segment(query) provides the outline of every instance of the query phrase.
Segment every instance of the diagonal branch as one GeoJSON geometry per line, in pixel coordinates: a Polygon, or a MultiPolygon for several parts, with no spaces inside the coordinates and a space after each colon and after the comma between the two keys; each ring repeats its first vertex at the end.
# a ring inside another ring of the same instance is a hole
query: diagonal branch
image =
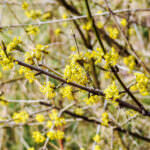
{"type": "MultiPolygon", "coordinates": [[[[101,126],[101,122],[97,120],[88,118],[88,117],[82,115],[78,115],[68,110],[64,110],[63,113],[67,114],[75,118],[79,118],[82,119],[87,122],[91,123],[100,124],[101,126]]],[[[123,129],[120,127],[115,127],[114,130],[116,130],[120,132],[128,134],[132,136],[143,140],[147,142],[150,142],[150,138],[142,136],[134,132],[124,129],[123,129]]],[[[40,102],[40,104],[48,107],[52,107],[52,106],[51,104],[44,102],[40,102]]],[[[56,106],[53,106],[53,109],[54,108],[58,110],[60,110],[62,109],[56,106]]],[[[110,125],[114,123],[112,121],[108,123],[110,124],[110,125]]]]}
{"type": "MultiPolygon", "coordinates": [[[[64,79],[58,76],[44,70],[38,67],[32,66],[34,65],[27,64],[19,60],[15,60],[19,65],[29,68],[32,70],[34,70],[41,73],[42,74],[44,74],[55,79],[64,83],[78,88],[84,90],[88,92],[96,95],[105,96],[105,95],[101,90],[88,87],[83,86],[73,82],[68,82],[64,79]]],[[[133,105],[123,101],[119,99],[116,100],[118,101],[120,106],[123,107],[127,108],[132,109],[142,114],[142,113],[141,109],[133,105]]],[[[146,111],[147,112],[144,114],[142,115],[146,116],[150,116],[150,112],[146,111]]]]}

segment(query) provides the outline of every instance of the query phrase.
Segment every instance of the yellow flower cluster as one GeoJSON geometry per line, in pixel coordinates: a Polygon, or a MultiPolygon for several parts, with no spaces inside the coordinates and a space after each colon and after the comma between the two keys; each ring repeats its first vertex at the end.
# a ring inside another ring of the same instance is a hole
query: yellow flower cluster
{"type": "Polygon", "coordinates": [[[63,96],[63,97],[67,97],[69,100],[73,100],[72,87],[68,85],[66,86],[60,89],[62,90],[60,91],[63,96]]]}
{"type": "Polygon", "coordinates": [[[35,48],[31,51],[26,52],[25,55],[25,62],[33,65],[34,64],[34,60],[32,59],[36,58],[39,62],[40,61],[42,57],[42,53],[48,54],[49,53],[47,49],[48,47],[49,46],[40,45],[42,44],[37,44],[35,48]]]}
{"type": "Polygon", "coordinates": [[[149,80],[147,76],[146,76],[142,73],[135,73],[136,79],[136,84],[131,87],[131,90],[135,91],[138,90],[140,91],[138,92],[142,93],[140,94],[144,96],[149,94],[147,89],[149,80]]]}
{"type": "Polygon", "coordinates": [[[40,18],[42,14],[41,10],[27,10],[26,9],[25,14],[28,18],[30,18],[34,20],[39,18],[39,16],[40,18]]]}
{"type": "Polygon", "coordinates": [[[126,110],[126,115],[130,117],[132,117],[136,115],[138,113],[136,111],[132,110],[128,110],[127,112],[126,110]]]}
{"type": "Polygon", "coordinates": [[[106,79],[110,79],[114,76],[109,72],[105,72],[104,74],[104,78],[106,79]]]}
{"type": "Polygon", "coordinates": [[[32,137],[36,143],[43,143],[45,141],[45,137],[38,131],[34,131],[32,134],[32,137]]]}
{"type": "Polygon", "coordinates": [[[18,123],[26,123],[29,118],[29,114],[25,111],[22,111],[18,113],[16,112],[14,113],[12,117],[15,122],[18,123]]]}
{"type": "Polygon", "coordinates": [[[35,75],[32,71],[32,70],[23,66],[21,66],[19,70],[19,74],[24,74],[25,78],[28,79],[28,80],[31,84],[35,79],[35,75]]]}
{"type": "Polygon", "coordinates": [[[87,31],[91,30],[92,26],[92,21],[88,21],[87,23],[82,26],[83,29],[87,31]]]}
{"type": "Polygon", "coordinates": [[[26,28],[26,32],[30,35],[36,35],[39,31],[39,27],[31,25],[30,25],[26,28]]]}
{"type": "Polygon", "coordinates": [[[0,45],[0,65],[2,66],[3,70],[8,70],[13,68],[14,64],[14,59],[11,53],[11,52],[16,50],[18,47],[20,43],[21,45],[22,41],[20,40],[20,36],[19,38],[15,37],[14,38],[10,43],[9,42],[5,51],[0,45]]]}
{"type": "Polygon", "coordinates": [[[118,32],[117,28],[109,27],[107,28],[107,32],[108,32],[110,37],[113,39],[117,39],[117,38],[119,34],[119,30],[118,32]]]}
{"type": "Polygon", "coordinates": [[[40,114],[37,114],[35,118],[37,121],[41,123],[41,122],[45,121],[44,115],[40,114]]]}
{"type": "Polygon", "coordinates": [[[79,115],[83,115],[84,113],[83,109],[81,108],[76,108],[75,110],[75,114],[79,115]]]}
{"type": "Polygon", "coordinates": [[[27,10],[29,6],[29,4],[27,2],[23,2],[22,5],[22,9],[27,10]]]}
{"type": "Polygon", "coordinates": [[[12,56],[8,56],[8,58],[5,53],[0,46],[0,65],[2,66],[3,70],[8,70],[13,68],[14,64],[13,62],[14,60],[12,56]]]}
{"type": "Polygon", "coordinates": [[[67,19],[67,15],[64,13],[62,17],[63,19],[67,19]]]}
{"type": "Polygon", "coordinates": [[[112,47],[111,50],[112,51],[110,51],[104,56],[105,60],[105,64],[104,68],[108,68],[110,66],[108,65],[115,66],[116,65],[118,60],[119,56],[115,49],[112,47]]]}
{"type": "MultiPolygon", "coordinates": [[[[63,19],[67,19],[68,18],[66,14],[64,13],[62,16],[63,19]]],[[[63,25],[65,27],[67,27],[68,23],[66,22],[64,22],[63,25]]]]}
{"type": "Polygon", "coordinates": [[[102,113],[102,119],[101,117],[102,125],[107,126],[108,126],[109,118],[109,116],[107,112],[103,112],[105,113],[102,113]]]}
{"type": "Polygon", "coordinates": [[[135,34],[136,31],[135,30],[133,27],[130,27],[128,30],[130,36],[134,34],[135,34]]]}
{"type": "Polygon", "coordinates": [[[64,72],[64,76],[66,80],[67,78],[67,82],[71,82],[73,81],[82,85],[85,85],[86,84],[88,80],[86,75],[86,71],[84,69],[78,62],[79,61],[83,59],[81,58],[80,60],[80,56],[78,55],[74,55],[76,54],[70,56],[72,57],[70,65],[66,65],[64,72]]]}
{"type": "Polygon", "coordinates": [[[47,137],[48,136],[50,140],[60,140],[64,138],[64,132],[59,130],[55,131],[50,131],[47,133],[47,137]]]}
{"type": "Polygon", "coordinates": [[[107,87],[104,91],[105,97],[107,99],[112,99],[113,101],[112,102],[117,105],[116,99],[120,98],[119,91],[114,81],[112,84],[107,87]]]}
{"type": "Polygon", "coordinates": [[[100,101],[100,97],[96,95],[93,95],[88,98],[85,98],[84,101],[87,105],[92,105],[98,103],[100,101]]]}
{"type": "Polygon", "coordinates": [[[49,120],[48,120],[46,124],[46,125],[47,128],[51,128],[53,126],[53,122],[49,120]]]}
{"type": "Polygon", "coordinates": [[[42,14],[41,10],[29,10],[29,4],[27,2],[23,2],[22,5],[22,9],[25,10],[25,13],[27,17],[33,19],[33,20],[37,19],[41,17],[42,20],[46,20],[50,18],[51,16],[51,12],[46,12],[42,14]]]}
{"type": "Polygon", "coordinates": [[[51,114],[49,114],[49,116],[54,125],[57,127],[60,126],[58,127],[65,125],[66,123],[65,119],[63,117],[59,117],[58,112],[57,110],[52,110],[51,114]]]}
{"type": "Polygon", "coordinates": [[[40,90],[46,97],[50,99],[55,97],[56,95],[55,91],[54,90],[54,84],[49,81],[48,82],[44,82],[44,85],[40,87],[40,90]]]}
{"type": "Polygon", "coordinates": [[[56,36],[57,36],[61,33],[61,29],[59,28],[58,27],[55,31],[56,36]]]}
{"type": "Polygon", "coordinates": [[[101,63],[102,59],[102,58],[104,55],[103,50],[100,48],[95,48],[97,49],[90,52],[86,52],[85,55],[85,57],[89,59],[94,59],[95,60],[95,64],[101,63]]]}
{"type": "Polygon", "coordinates": [[[134,56],[130,55],[130,56],[124,58],[124,64],[128,66],[131,72],[135,67],[135,65],[136,65],[134,56]]]}
{"type": "Polygon", "coordinates": [[[101,139],[99,134],[96,134],[93,138],[93,140],[97,143],[99,143],[101,139]]]}
{"type": "Polygon", "coordinates": [[[126,19],[122,19],[120,22],[120,24],[124,27],[128,26],[127,25],[127,20],[126,19]]]}
{"type": "Polygon", "coordinates": [[[76,51],[76,49],[77,51],[76,46],[72,46],[70,47],[71,51],[76,51]]]}
{"type": "Polygon", "coordinates": [[[42,16],[41,18],[44,20],[45,20],[49,19],[52,15],[51,16],[51,12],[45,12],[42,16]]]}
{"type": "Polygon", "coordinates": [[[103,23],[100,21],[99,20],[96,24],[99,29],[101,29],[103,27],[103,23]]]}
{"type": "Polygon", "coordinates": [[[13,41],[8,44],[7,47],[7,53],[8,53],[17,49],[17,46],[20,44],[22,44],[21,38],[19,37],[20,38],[14,37],[13,41]]]}

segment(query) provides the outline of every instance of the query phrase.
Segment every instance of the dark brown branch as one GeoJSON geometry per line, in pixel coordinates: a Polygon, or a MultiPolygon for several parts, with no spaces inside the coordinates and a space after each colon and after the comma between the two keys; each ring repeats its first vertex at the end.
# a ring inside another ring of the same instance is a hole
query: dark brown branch
{"type": "Polygon", "coordinates": [[[73,82],[68,82],[64,79],[58,76],[44,70],[38,67],[32,66],[34,65],[27,64],[19,60],[16,60],[16,61],[19,65],[32,69],[30,70],[34,70],[42,73],[43,74],[48,75],[48,76],[53,78],[57,80],[67,84],[81,89],[89,92],[94,94],[104,96],[104,93],[101,91],[97,89],[86,87],[73,82]]]}
{"type": "MultiPolygon", "coordinates": [[[[125,85],[121,79],[120,78],[117,72],[116,73],[116,69],[110,65],[110,67],[113,73],[118,81],[125,90],[133,100],[140,108],[142,112],[143,115],[147,114],[147,112],[144,107],[137,99],[130,91],[125,85]]],[[[93,29],[95,32],[95,36],[97,37],[99,44],[101,47],[105,55],[106,51],[106,50],[101,39],[100,35],[98,33],[94,19],[92,16],[88,2],[88,0],[85,0],[85,4],[87,9],[88,15],[90,20],[92,21],[93,29]]]]}
{"type": "MultiPolygon", "coordinates": [[[[97,120],[88,118],[88,117],[82,115],[78,115],[68,110],[64,110],[63,113],[67,114],[75,118],[79,118],[82,119],[87,122],[92,123],[101,124],[101,122],[97,120]]],[[[113,129],[116,130],[120,132],[128,134],[139,139],[141,139],[147,142],[150,142],[150,138],[142,136],[134,132],[129,131],[125,129],[122,129],[121,127],[117,127],[113,129]]],[[[40,102],[40,104],[48,107],[52,107],[52,106],[51,104],[44,102],[40,102]]],[[[53,109],[54,108],[58,110],[60,110],[62,109],[56,106],[53,106],[53,109]]],[[[111,124],[109,125],[113,124],[112,120],[109,124],[111,124]]]]}
{"type": "MultiPolygon", "coordinates": [[[[64,79],[58,76],[44,70],[38,67],[36,67],[32,65],[27,64],[18,60],[15,61],[20,65],[31,69],[32,70],[34,70],[46,75],[53,78],[66,84],[69,84],[70,85],[86,91],[88,91],[88,92],[96,95],[105,96],[105,95],[101,90],[87,87],[83,86],[73,82],[68,82],[64,79]]],[[[142,113],[141,109],[133,105],[123,101],[119,99],[116,101],[118,101],[120,106],[123,107],[127,108],[132,109],[142,114],[142,113]]],[[[146,111],[146,114],[143,115],[147,116],[150,116],[150,112],[146,111]]]]}
{"type": "Polygon", "coordinates": [[[121,79],[118,74],[114,69],[112,66],[111,69],[118,81],[124,89],[133,100],[140,108],[143,115],[145,115],[147,113],[144,107],[137,99],[131,92],[129,88],[127,88],[123,81],[121,79]]]}

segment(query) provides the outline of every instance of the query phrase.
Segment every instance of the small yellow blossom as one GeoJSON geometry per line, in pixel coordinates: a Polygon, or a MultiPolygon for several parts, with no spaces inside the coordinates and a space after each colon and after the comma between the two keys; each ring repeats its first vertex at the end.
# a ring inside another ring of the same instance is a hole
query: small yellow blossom
{"type": "Polygon", "coordinates": [[[17,46],[20,44],[22,44],[22,41],[20,37],[19,38],[15,37],[14,37],[13,41],[8,44],[7,47],[7,53],[8,53],[17,49],[17,46]]]}
{"type": "Polygon", "coordinates": [[[101,135],[96,134],[93,138],[93,140],[97,143],[99,143],[101,139],[100,136],[101,135]]]}
{"type": "Polygon", "coordinates": [[[51,113],[49,115],[50,119],[53,120],[57,120],[58,118],[58,111],[55,109],[53,109],[51,113]]]}
{"type": "Polygon", "coordinates": [[[97,24],[96,24],[99,29],[103,28],[103,23],[100,21],[98,21],[97,24]]]}
{"type": "Polygon", "coordinates": [[[61,87],[61,92],[63,96],[63,97],[67,97],[69,100],[73,100],[72,89],[72,87],[70,86],[66,86],[62,88],[61,87]]]}
{"type": "Polygon", "coordinates": [[[33,57],[35,57],[39,62],[42,58],[42,54],[47,54],[50,52],[46,49],[49,47],[44,45],[38,44],[37,44],[35,48],[34,47],[33,51],[30,52],[33,53],[33,57]]]}
{"type": "Polygon", "coordinates": [[[127,20],[126,19],[122,19],[120,22],[120,24],[124,27],[128,26],[127,25],[127,20]]]}
{"type": "Polygon", "coordinates": [[[34,131],[32,134],[32,136],[35,142],[38,143],[43,143],[45,141],[45,137],[38,131],[34,131]]]}
{"type": "Polygon", "coordinates": [[[104,74],[104,78],[107,79],[111,79],[111,75],[113,75],[109,72],[105,72],[104,74]]]}
{"type": "Polygon", "coordinates": [[[61,29],[59,28],[58,27],[55,31],[55,33],[57,36],[61,33],[61,29]]]}
{"type": "Polygon", "coordinates": [[[76,51],[76,46],[71,46],[70,50],[71,48],[71,51],[76,51]]]}
{"type": "Polygon", "coordinates": [[[109,35],[112,39],[116,39],[118,37],[119,33],[119,30],[118,32],[117,28],[108,27],[107,30],[107,31],[109,34],[109,35]]]}
{"type": "Polygon", "coordinates": [[[106,99],[112,99],[114,103],[115,101],[116,103],[116,99],[120,98],[119,91],[114,81],[112,84],[107,87],[104,91],[104,92],[106,99]]]}
{"type": "Polygon", "coordinates": [[[87,23],[82,26],[82,27],[84,30],[88,31],[92,29],[92,21],[88,21],[87,23]]]}
{"type": "Polygon", "coordinates": [[[134,56],[130,55],[130,56],[124,58],[124,64],[128,66],[130,70],[131,71],[135,68],[136,64],[134,56]]]}
{"type": "Polygon", "coordinates": [[[45,119],[43,115],[41,114],[37,114],[35,118],[38,122],[43,122],[45,119]]]}
{"type": "MultiPolygon", "coordinates": [[[[62,16],[63,19],[67,19],[69,17],[64,13],[62,16]]],[[[63,25],[65,27],[67,27],[68,23],[66,22],[64,22],[63,25]]]]}
{"type": "Polygon", "coordinates": [[[75,110],[75,114],[79,115],[83,115],[84,113],[83,109],[81,108],[76,108],[75,110]]]}
{"type": "Polygon", "coordinates": [[[9,56],[7,57],[3,49],[0,47],[0,65],[1,65],[3,70],[8,70],[13,68],[14,66],[14,58],[11,56],[9,56]]]}
{"type": "Polygon", "coordinates": [[[107,126],[108,126],[109,118],[108,114],[109,113],[106,112],[102,113],[102,119],[101,117],[102,125],[107,126]]]}
{"type": "Polygon", "coordinates": [[[50,98],[50,99],[55,97],[56,95],[55,91],[54,90],[54,84],[49,81],[47,82],[45,82],[44,85],[40,87],[40,91],[48,98],[50,98]]]}
{"type": "Polygon", "coordinates": [[[39,27],[34,26],[30,25],[26,28],[26,32],[30,35],[36,35],[39,31],[39,27]]]}
{"type": "Polygon", "coordinates": [[[32,70],[23,66],[21,66],[19,70],[19,74],[24,74],[25,78],[28,79],[29,83],[32,83],[35,79],[35,75],[32,70]]]}
{"type": "Polygon", "coordinates": [[[134,34],[135,33],[135,29],[132,27],[130,27],[128,31],[130,36],[134,34]]]}
{"type": "Polygon", "coordinates": [[[67,19],[67,15],[64,13],[62,17],[63,19],[67,19]]]}
{"type": "Polygon", "coordinates": [[[16,112],[14,113],[12,117],[15,122],[18,123],[26,123],[29,118],[29,114],[25,111],[22,111],[18,113],[16,112]]]}
{"type": "Polygon", "coordinates": [[[50,128],[53,126],[53,122],[49,120],[50,121],[47,121],[46,125],[49,129],[50,128]]]}
{"type": "Polygon", "coordinates": [[[50,140],[56,140],[54,139],[60,140],[64,138],[64,132],[59,130],[55,131],[50,131],[47,133],[47,137],[48,136],[50,140]]]}
{"type": "Polygon", "coordinates": [[[22,9],[27,10],[29,6],[29,4],[27,2],[23,2],[22,5],[22,9]]]}
{"type": "Polygon", "coordinates": [[[50,19],[51,15],[52,17],[51,12],[47,12],[43,14],[41,18],[44,20],[50,19]]]}
{"type": "MultiPolygon", "coordinates": [[[[49,114],[49,116],[51,120],[52,122],[53,120],[53,124],[57,127],[59,127],[66,124],[66,122],[64,118],[63,117],[59,117],[58,112],[57,110],[52,110],[51,114],[49,114]]],[[[50,125],[51,125],[51,124],[50,123],[50,125]]]]}
{"type": "Polygon", "coordinates": [[[78,83],[82,85],[85,85],[87,83],[88,79],[86,75],[86,70],[85,72],[84,68],[77,62],[81,60],[79,55],[73,54],[72,56],[71,54],[71,59],[72,57],[70,65],[66,65],[64,72],[64,76],[66,80],[67,78],[67,82],[73,82],[71,81],[78,83]]]}
{"type": "Polygon", "coordinates": [[[96,50],[91,51],[93,52],[86,52],[84,56],[89,59],[94,59],[95,60],[95,64],[101,63],[102,59],[102,58],[104,55],[103,50],[101,48],[97,47],[96,50]]]}
{"type": "Polygon", "coordinates": [[[90,96],[89,98],[85,98],[84,101],[85,101],[87,105],[92,105],[98,103],[100,101],[100,97],[96,95],[92,95],[94,96],[90,96]]]}
{"type": "Polygon", "coordinates": [[[26,11],[25,13],[27,17],[33,19],[34,20],[39,18],[39,16],[40,18],[42,14],[41,10],[28,10],[30,11],[26,11]]]}
{"type": "Polygon", "coordinates": [[[126,110],[126,115],[130,117],[132,117],[136,115],[138,113],[136,111],[132,110],[128,110],[127,112],[126,110]]]}
{"type": "Polygon", "coordinates": [[[111,51],[110,51],[107,53],[106,54],[104,57],[105,59],[105,64],[104,68],[108,69],[109,65],[114,66],[116,65],[119,57],[118,53],[117,53],[113,47],[112,47],[111,51]]]}
{"type": "Polygon", "coordinates": [[[138,91],[142,94],[141,95],[145,96],[149,94],[149,93],[147,89],[149,80],[147,76],[146,76],[142,73],[136,73],[134,74],[136,77],[136,84],[131,87],[131,90],[135,91],[138,90],[140,90],[138,91]]]}

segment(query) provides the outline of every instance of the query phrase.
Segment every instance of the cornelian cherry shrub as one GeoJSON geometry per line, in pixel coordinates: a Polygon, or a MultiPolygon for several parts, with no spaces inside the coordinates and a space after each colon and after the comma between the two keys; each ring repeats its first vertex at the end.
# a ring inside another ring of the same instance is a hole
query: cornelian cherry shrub
{"type": "Polygon", "coordinates": [[[0,0],[0,149],[3,150],[131,150],[150,150],[150,85],[149,87],[150,79],[150,34],[149,30],[150,26],[150,1],[146,0],[74,0],[4,0],[0,0]]]}

